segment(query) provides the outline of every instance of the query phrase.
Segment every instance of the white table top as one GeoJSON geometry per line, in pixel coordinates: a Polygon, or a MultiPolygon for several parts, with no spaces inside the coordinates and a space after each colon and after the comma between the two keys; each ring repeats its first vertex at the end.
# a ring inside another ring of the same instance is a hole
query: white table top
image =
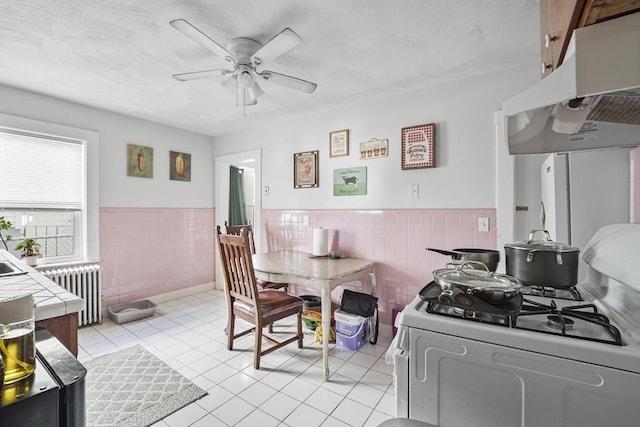
{"type": "MultiPolygon", "coordinates": [[[[362,259],[353,258],[333,259],[325,257],[314,257],[307,253],[294,250],[281,250],[272,252],[262,253],[253,255],[253,265],[257,275],[263,276],[268,275],[271,281],[272,276],[276,275],[301,279],[306,279],[310,281],[328,281],[334,283],[347,281],[355,275],[360,275],[364,271],[373,269],[374,262],[362,259]]],[[[284,277],[277,281],[287,280],[284,277]]]]}
{"type": "Polygon", "coordinates": [[[66,314],[77,312],[83,309],[85,304],[83,299],[69,292],[42,274],[18,260],[6,251],[0,250],[0,261],[9,261],[27,273],[11,276],[0,277],[0,300],[22,295],[27,294],[33,294],[35,302],[35,320],[42,320],[65,315],[66,314]]]}

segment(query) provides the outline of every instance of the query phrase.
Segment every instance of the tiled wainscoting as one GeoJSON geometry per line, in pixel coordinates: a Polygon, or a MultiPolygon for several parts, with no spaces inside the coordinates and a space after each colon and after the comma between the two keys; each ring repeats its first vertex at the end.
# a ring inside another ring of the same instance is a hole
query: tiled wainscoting
{"type": "MultiPolygon", "coordinates": [[[[374,260],[376,264],[380,317],[382,323],[390,325],[392,308],[401,309],[414,298],[422,287],[432,280],[432,270],[443,268],[450,257],[427,251],[427,247],[446,249],[472,247],[496,249],[496,209],[405,209],[400,210],[262,210],[261,215],[261,251],[289,248],[312,252],[312,229],[320,227],[332,230],[329,234],[334,236],[333,248],[344,251],[348,256],[374,260]],[[489,218],[490,231],[478,231],[478,220],[481,216],[489,218]]],[[[371,286],[367,281],[353,286],[368,292],[371,286]]],[[[338,289],[333,294],[334,302],[339,299],[342,290],[338,289]]]]}
{"type": "Polygon", "coordinates": [[[214,282],[215,209],[196,208],[100,208],[100,262],[103,267],[103,278],[102,289],[105,299],[103,303],[104,308],[111,305],[187,289],[194,286],[214,282]]]}
{"type": "MultiPolygon", "coordinates": [[[[427,247],[446,249],[465,247],[496,248],[496,213],[495,209],[401,209],[397,210],[262,210],[261,215],[261,251],[291,248],[311,252],[313,228],[322,227],[332,230],[334,248],[344,251],[349,256],[375,260],[381,322],[390,326],[392,308],[402,309],[432,277],[432,270],[444,267],[449,257],[426,251],[427,247]],[[489,232],[478,231],[478,220],[481,216],[489,218],[489,232]]],[[[185,290],[215,281],[215,209],[123,208],[101,208],[100,213],[100,246],[103,281],[104,306],[185,290]]],[[[370,283],[366,281],[351,286],[366,292],[370,291],[370,283]]],[[[338,301],[342,289],[337,289],[334,293],[334,301],[338,301]]]]}

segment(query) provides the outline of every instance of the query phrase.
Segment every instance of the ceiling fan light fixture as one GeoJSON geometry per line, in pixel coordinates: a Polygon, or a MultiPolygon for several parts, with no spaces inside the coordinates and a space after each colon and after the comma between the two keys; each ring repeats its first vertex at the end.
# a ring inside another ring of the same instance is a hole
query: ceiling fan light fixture
{"type": "Polygon", "coordinates": [[[257,104],[257,99],[252,97],[248,89],[240,89],[238,93],[238,104],[243,107],[243,111],[244,111],[244,107],[251,106],[253,106],[257,104]]]}
{"type": "Polygon", "coordinates": [[[238,67],[237,79],[239,87],[244,89],[248,89],[254,85],[255,81],[254,77],[253,72],[250,67],[245,65],[242,65],[238,67]]]}
{"type": "Polygon", "coordinates": [[[257,100],[260,96],[264,95],[265,93],[258,84],[254,80],[254,84],[250,87],[247,90],[251,99],[257,100]]]}

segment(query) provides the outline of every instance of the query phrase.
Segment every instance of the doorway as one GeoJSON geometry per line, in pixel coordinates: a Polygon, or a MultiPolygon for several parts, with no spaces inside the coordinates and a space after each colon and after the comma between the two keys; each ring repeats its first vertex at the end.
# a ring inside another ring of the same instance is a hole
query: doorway
{"type": "MultiPolygon", "coordinates": [[[[255,190],[255,195],[253,217],[253,224],[254,238],[257,252],[260,252],[260,240],[261,232],[260,228],[261,198],[261,149],[243,152],[215,157],[215,207],[216,225],[224,226],[224,220],[228,220],[229,206],[230,169],[232,165],[239,168],[252,168],[254,173],[254,179],[253,186],[255,190]]],[[[222,273],[221,266],[218,261],[216,264],[216,278],[222,278],[222,273]]],[[[217,282],[216,286],[220,287],[217,282]]]]}

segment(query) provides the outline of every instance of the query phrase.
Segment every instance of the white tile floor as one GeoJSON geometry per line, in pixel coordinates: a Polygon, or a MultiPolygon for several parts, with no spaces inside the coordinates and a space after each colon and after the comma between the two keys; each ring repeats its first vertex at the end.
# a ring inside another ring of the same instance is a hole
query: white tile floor
{"type": "MultiPolygon", "coordinates": [[[[227,351],[224,330],[226,322],[226,301],[222,292],[214,290],[158,304],[154,317],[119,325],[106,318],[101,325],[82,327],[79,332],[79,358],[82,363],[102,355],[139,344],[199,386],[207,391],[207,395],[155,424],[156,427],[269,426],[313,427],[318,426],[376,426],[394,415],[394,392],[392,382],[393,367],[385,364],[384,354],[390,342],[390,337],[380,336],[377,345],[366,344],[355,352],[330,345],[330,366],[332,374],[328,382],[323,379],[321,346],[313,341],[313,332],[305,329],[304,349],[298,349],[295,343],[264,356],[259,370],[253,369],[253,334],[236,341],[234,351],[227,351]]],[[[275,332],[293,328],[295,322],[293,318],[276,323],[275,332]]]]}

